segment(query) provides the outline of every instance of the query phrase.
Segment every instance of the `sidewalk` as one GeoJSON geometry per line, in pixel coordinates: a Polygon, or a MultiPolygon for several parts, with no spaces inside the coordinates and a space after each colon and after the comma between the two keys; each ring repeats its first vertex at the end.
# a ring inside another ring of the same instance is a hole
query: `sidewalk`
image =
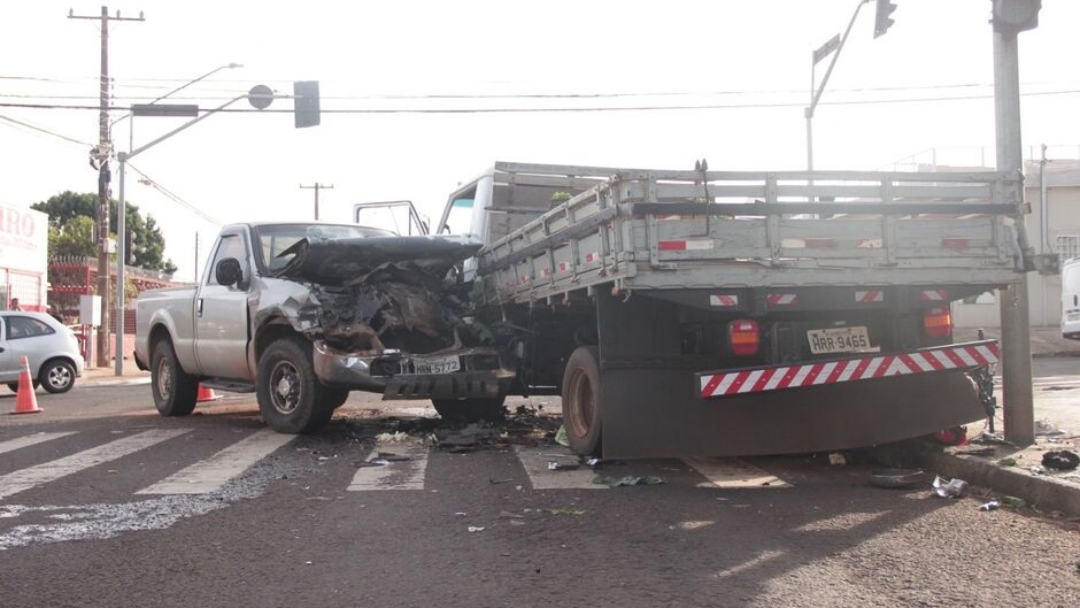
{"type": "Polygon", "coordinates": [[[149,384],[150,380],[150,371],[140,371],[133,361],[126,361],[124,363],[124,372],[122,376],[116,376],[114,367],[110,365],[106,368],[94,368],[86,367],[81,378],[75,384],[87,384],[96,386],[149,384]]]}

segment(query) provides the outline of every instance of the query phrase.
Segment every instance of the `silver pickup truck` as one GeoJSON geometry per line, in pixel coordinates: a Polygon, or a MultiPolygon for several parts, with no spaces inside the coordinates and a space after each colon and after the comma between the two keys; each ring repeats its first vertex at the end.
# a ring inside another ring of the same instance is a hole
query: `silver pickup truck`
{"type": "Polygon", "coordinates": [[[283,433],[306,433],[320,430],[354,390],[384,393],[384,399],[430,399],[442,417],[462,421],[498,417],[515,370],[487,331],[471,317],[468,295],[454,268],[481,248],[479,241],[461,237],[404,236],[363,226],[314,223],[248,223],[223,228],[199,285],[142,292],[137,303],[135,360],[139,368],[152,371],[152,393],[158,410],[164,417],[189,415],[196,405],[199,383],[222,390],[256,392],[261,414],[269,426],[283,433]]]}

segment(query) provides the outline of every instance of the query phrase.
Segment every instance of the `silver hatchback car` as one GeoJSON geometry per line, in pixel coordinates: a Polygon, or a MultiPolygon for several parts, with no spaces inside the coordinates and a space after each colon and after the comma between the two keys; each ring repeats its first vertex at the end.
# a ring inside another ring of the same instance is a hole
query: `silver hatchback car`
{"type": "Polygon", "coordinates": [[[12,390],[17,390],[21,369],[22,356],[28,357],[30,373],[36,388],[39,384],[51,393],[64,393],[71,389],[77,377],[83,375],[84,359],[79,351],[78,340],[71,330],[50,316],[42,313],[18,311],[0,311],[0,384],[6,383],[12,390]]]}

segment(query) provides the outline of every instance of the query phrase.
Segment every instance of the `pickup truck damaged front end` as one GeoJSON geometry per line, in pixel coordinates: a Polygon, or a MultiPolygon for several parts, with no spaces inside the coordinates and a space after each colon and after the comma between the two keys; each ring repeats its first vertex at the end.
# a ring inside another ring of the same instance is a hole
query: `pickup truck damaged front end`
{"type": "Polygon", "coordinates": [[[293,258],[274,275],[307,288],[307,298],[292,297],[277,307],[295,330],[307,336],[314,343],[314,372],[328,386],[382,392],[385,399],[430,399],[495,397],[514,379],[516,366],[493,343],[493,336],[471,315],[467,286],[446,278],[455,264],[475,254],[481,246],[478,241],[457,237],[371,237],[350,239],[301,240],[281,255],[292,254],[293,258]]]}

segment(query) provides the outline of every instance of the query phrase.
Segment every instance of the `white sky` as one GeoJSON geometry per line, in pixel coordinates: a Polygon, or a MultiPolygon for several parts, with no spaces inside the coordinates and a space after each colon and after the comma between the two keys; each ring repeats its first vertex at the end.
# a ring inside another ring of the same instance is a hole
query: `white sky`
{"type": "MultiPolygon", "coordinates": [[[[221,113],[141,154],[131,163],[159,184],[220,222],[312,218],[313,182],[335,185],[320,195],[321,219],[347,222],[354,202],[406,198],[436,217],[448,192],[496,160],[689,169],[696,158],[707,157],[711,169],[786,170],[806,168],[804,107],[809,96],[811,51],[845,28],[859,0],[724,0],[370,1],[310,0],[303,2],[128,0],[107,6],[129,18],[144,10],[146,22],[110,22],[110,70],[116,107],[145,103],[221,65],[236,62],[245,67],[218,72],[170,99],[212,108],[260,83],[291,94],[293,80],[320,80],[323,110],[711,105],[717,109],[562,113],[380,114],[323,114],[321,126],[296,131],[291,114],[221,113]],[[385,99],[389,96],[453,95],[628,94],[637,95],[583,99],[385,99]]],[[[978,163],[980,146],[993,163],[992,38],[989,0],[896,0],[895,24],[886,36],[873,40],[874,2],[863,7],[814,119],[815,169],[889,169],[895,161],[938,147],[940,162],[978,163]],[[962,96],[949,102],[910,100],[962,96]]],[[[98,16],[103,2],[40,0],[8,3],[0,28],[0,104],[98,105],[99,23],[66,18],[68,13],[98,16]]],[[[1044,0],[1039,28],[1020,37],[1024,150],[1047,143],[1053,153],[1075,158],[1080,148],[1079,1],[1044,0]]],[[[96,193],[96,175],[87,164],[88,145],[71,143],[0,120],[0,202],[24,207],[65,190],[96,193]]],[[[201,234],[200,268],[218,228],[128,174],[127,199],[162,223],[169,257],[180,267],[177,279],[192,279],[195,232],[201,234]]],[[[89,144],[98,140],[98,112],[90,110],[0,107],[0,116],[23,121],[89,144]]],[[[180,125],[184,119],[137,118],[135,147],[180,125]]],[[[127,150],[129,121],[113,130],[119,149],[127,150]]],[[[291,111],[291,99],[270,108],[291,111]]],[[[114,164],[113,197],[119,193],[114,164]]],[[[818,79],[829,63],[818,64],[818,79]]]]}

